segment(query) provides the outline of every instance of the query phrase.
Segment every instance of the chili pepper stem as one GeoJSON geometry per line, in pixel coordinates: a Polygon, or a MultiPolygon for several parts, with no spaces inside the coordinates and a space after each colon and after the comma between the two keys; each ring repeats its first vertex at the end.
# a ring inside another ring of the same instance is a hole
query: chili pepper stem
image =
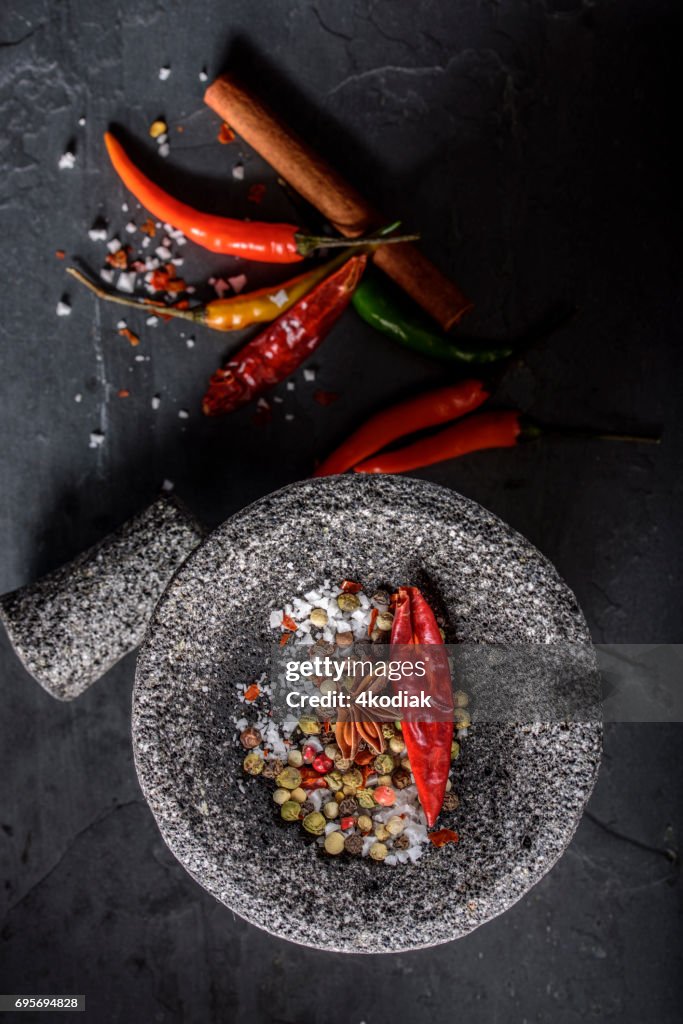
{"type": "Polygon", "coordinates": [[[409,242],[417,240],[421,237],[417,234],[412,234],[389,237],[385,237],[383,233],[368,235],[357,238],[337,238],[324,236],[306,235],[299,233],[295,235],[297,251],[302,257],[306,257],[316,250],[322,248],[358,248],[409,242]]]}
{"type": "Polygon", "coordinates": [[[75,267],[66,267],[66,272],[86,287],[98,297],[106,301],[142,310],[160,315],[183,319],[198,323],[203,322],[203,311],[199,309],[194,311],[177,309],[171,306],[135,298],[127,298],[99,285],[75,267]]]}
{"type": "Polygon", "coordinates": [[[520,417],[520,424],[521,428],[519,440],[523,442],[536,440],[540,438],[557,437],[576,440],[596,440],[614,442],[652,444],[661,444],[661,436],[651,436],[611,433],[561,426],[545,425],[525,417],[520,417]]]}

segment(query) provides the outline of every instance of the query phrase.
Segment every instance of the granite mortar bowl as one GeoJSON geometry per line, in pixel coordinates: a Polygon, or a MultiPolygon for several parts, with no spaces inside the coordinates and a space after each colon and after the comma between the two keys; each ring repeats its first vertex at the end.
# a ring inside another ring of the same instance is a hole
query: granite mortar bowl
{"type": "Polygon", "coordinates": [[[550,869],[570,842],[594,783],[600,762],[601,728],[598,722],[473,726],[458,764],[456,789],[462,802],[456,816],[461,842],[438,851],[428,848],[418,863],[391,867],[362,859],[324,857],[301,830],[279,822],[268,782],[242,773],[243,752],[235,742],[233,718],[242,716],[235,685],[258,677],[273,639],[268,613],[327,579],[357,578],[367,587],[403,583],[420,585],[447,616],[450,642],[589,641],[588,629],[572,593],[536,549],[488,511],[450,491],[412,478],[349,476],[301,482],[258,501],[226,522],[189,557],[170,583],[158,605],[139,656],[133,702],[133,747],[141,785],[167,844],[189,873],[221,902],[253,924],[281,938],[327,950],[368,953],[405,951],[456,939],[509,908],[550,869]],[[245,779],[243,794],[234,781],[245,779]]]}

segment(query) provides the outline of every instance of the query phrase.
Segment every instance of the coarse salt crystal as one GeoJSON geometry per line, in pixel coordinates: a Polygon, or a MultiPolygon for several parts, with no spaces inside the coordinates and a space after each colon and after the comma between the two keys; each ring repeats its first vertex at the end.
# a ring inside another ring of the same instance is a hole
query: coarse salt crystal
{"type": "Polygon", "coordinates": [[[90,433],[89,446],[92,450],[93,449],[100,447],[103,443],[105,439],[105,434],[102,432],[97,430],[90,433]]]}
{"type": "Polygon", "coordinates": [[[184,409],[180,409],[178,412],[178,417],[181,419],[185,420],[189,418],[189,414],[188,410],[184,409]]]}
{"type": "Polygon", "coordinates": [[[160,133],[156,138],[157,143],[161,146],[168,141],[168,133],[160,133]]]}
{"type": "Polygon", "coordinates": [[[168,143],[163,143],[165,144],[160,145],[158,150],[159,154],[162,158],[167,158],[170,153],[170,148],[168,143]]]}
{"type": "Polygon", "coordinates": [[[107,242],[107,248],[109,252],[113,254],[120,250],[122,246],[121,241],[115,237],[107,242]]]}
{"type": "Polygon", "coordinates": [[[162,245],[156,248],[155,253],[158,258],[162,260],[166,261],[170,259],[172,255],[171,250],[166,247],[162,245]]]}
{"type": "Polygon", "coordinates": [[[279,291],[267,297],[270,299],[279,309],[287,302],[288,298],[288,294],[286,290],[280,289],[279,291]]]}
{"type": "Polygon", "coordinates": [[[67,151],[60,156],[58,163],[59,169],[73,169],[76,162],[76,156],[74,152],[67,151]]]}
{"type": "Polygon", "coordinates": [[[106,283],[110,284],[113,282],[114,274],[113,270],[105,269],[101,269],[99,275],[102,280],[106,283]]]}
{"type": "Polygon", "coordinates": [[[82,394],[80,393],[76,393],[78,394],[74,395],[74,401],[79,404],[82,400],[82,394]]]}
{"type": "Polygon", "coordinates": [[[152,327],[157,326],[159,322],[159,318],[154,315],[150,315],[146,320],[146,325],[152,327]]]}
{"type": "Polygon", "coordinates": [[[127,323],[124,319],[120,319],[117,323],[116,325],[116,329],[120,331],[126,329],[127,325],[127,323]]]}
{"type": "Polygon", "coordinates": [[[170,66],[166,65],[167,66],[162,66],[159,70],[158,76],[161,81],[165,81],[170,77],[171,71],[170,66]]]}
{"type": "Polygon", "coordinates": [[[134,234],[137,229],[135,222],[130,221],[125,225],[125,230],[130,234],[134,234]]]}
{"type": "Polygon", "coordinates": [[[81,116],[78,121],[78,125],[82,127],[85,126],[86,122],[86,118],[83,116],[81,116]]]}
{"type": "Polygon", "coordinates": [[[292,422],[295,418],[294,414],[290,413],[286,413],[284,419],[288,422],[292,422]]]}
{"type": "Polygon", "coordinates": [[[243,180],[245,173],[244,164],[238,163],[233,166],[232,173],[233,177],[237,180],[243,180]]]}
{"type": "Polygon", "coordinates": [[[102,241],[106,240],[107,236],[107,232],[105,228],[91,228],[88,232],[89,238],[93,241],[102,241]]]}
{"type": "Polygon", "coordinates": [[[150,245],[152,240],[149,236],[145,236],[142,241],[142,248],[146,248],[150,245]]]}
{"type": "Polygon", "coordinates": [[[118,278],[117,285],[118,290],[128,293],[133,293],[135,285],[135,279],[136,277],[135,273],[121,273],[118,278]]]}
{"type": "Polygon", "coordinates": [[[161,402],[161,396],[157,394],[152,397],[151,402],[151,406],[154,411],[158,410],[160,406],[161,402]]]}
{"type": "Polygon", "coordinates": [[[295,389],[295,383],[292,381],[287,381],[286,385],[286,389],[290,391],[294,391],[295,389]]]}
{"type": "Polygon", "coordinates": [[[121,205],[121,208],[122,212],[127,212],[129,211],[129,207],[127,203],[123,202],[121,205]]]}
{"type": "Polygon", "coordinates": [[[206,70],[202,69],[199,73],[199,81],[204,82],[208,81],[208,75],[206,70]]]}
{"type": "Polygon", "coordinates": [[[174,482],[168,479],[164,479],[162,483],[161,490],[166,493],[170,492],[174,490],[174,482]]]}
{"type": "Polygon", "coordinates": [[[188,349],[192,349],[195,345],[195,339],[192,337],[188,337],[186,340],[186,345],[188,349]]]}
{"type": "Polygon", "coordinates": [[[303,374],[305,382],[313,382],[316,378],[316,374],[315,370],[309,369],[304,369],[303,374]]]}
{"type": "Polygon", "coordinates": [[[62,317],[67,316],[71,314],[71,307],[69,303],[63,299],[57,303],[56,310],[56,315],[62,317]]]}

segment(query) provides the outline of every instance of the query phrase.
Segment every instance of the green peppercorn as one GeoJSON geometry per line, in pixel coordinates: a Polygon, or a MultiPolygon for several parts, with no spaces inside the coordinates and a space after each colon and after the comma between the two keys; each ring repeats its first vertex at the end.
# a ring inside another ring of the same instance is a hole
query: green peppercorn
{"type": "Polygon", "coordinates": [[[296,821],[299,819],[301,812],[301,807],[299,803],[295,801],[289,800],[281,805],[280,813],[283,820],[288,821],[296,821]]]}
{"type": "Polygon", "coordinates": [[[345,850],[345,840],[343,835],[340,831],[336,830],[327,835],[324,841],[324,849],[329,855],[336,856],[340,855],[345,850]]]}
{"type": "Polygon", "coordinates": [[[381,754],[375,758],[374,763],[375,771],[380,775],[385,775],[392,772],[394,769],[394,761],[391,755],[387,754],[381,754]]]}
{"type": "Polygon", "coordinates": [[[360,608],[360,600],[356,594],[344,592],[337,596],[337,604],[341,611],[346,612],[354,612],[360,608]]]}
{"type": "Polygon", "coordinates": [[[402,755],[406,748],[404,740],[399,736],[394,735],[389,739],[389,747],[392,753],[396,755],[402,755]]]}
{"type": "Polygon", "coordinates": [[[298,723],[300,729],[304,735],[315,735],[320,733],[321,729],[321,724],[319,720],[312,716],[303,716],[298,723]]]}
{"type": "Polygon", "coordinates": [[[460,708],[456,708],[454,711],[453,717],[456,728],[465,729],[471,725],[471,718],[469,713],[466,709],[460,708]]]}
{"type": "Polygon", "coordinates": [[[333,792],[339,792],[343,786],[341,773],[337,771],[334,771],[324,776],[324,778],[328,788],[333,792]]]}
{"type": "Polygon", "coordinates": [[[463,691],[459,690],[453,694],[453,701],[454,707],[459,708],[464,708],[468,706],[469,702],[469,698],[467,694],[463,691]]]}
{"type": "Polygon", "coordinates": [[[296,768],[289,766],[282,771],[276,778],[277,786],[288,790],[294,790],[299,787],[302,779],[301,772],[296,768]]]}
{"type": "Polygon", "coordinates": [[[324,833],[325,829],[326,821],[323,815],[320,812],[314,811],[307,814],[303,820],[303,826],[306,831],[314,835],[320,835],[324,833]]]}
{"type": "Polygon", "coordinates": [[[255,776],[260,775],[263,771],[265,764],[263,757],[258,753],[253,751],[245,756],[243,763],[244,771],[251,775],[255,776]]]}
{"type": "Polygon", "coordinates": [[[455,760],[459,757],[460,753],[460,746],[459,742],[454,740],[451,745],[451,760],[455,760]]]}
{"type": "Polygon", "coordinates": [[[366,809],[372,809],[375,805],[375,801],[371,791],[366,789],[359,789],[356,793],[356,798],[360,807],[366,809]]]}
{"type": "Polygon", "coordinates": [[[357,768],[353,768],[342,775],[342,782],[345,787],[356,789],[362,785],[363,779],[361,771],[357,768]]]}

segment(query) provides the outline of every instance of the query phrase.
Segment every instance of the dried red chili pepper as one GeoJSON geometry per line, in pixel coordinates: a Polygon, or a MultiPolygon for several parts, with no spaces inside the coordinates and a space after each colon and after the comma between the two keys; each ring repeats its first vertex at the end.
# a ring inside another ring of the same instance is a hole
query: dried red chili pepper
{"type": "MultiPolygon", "coordinates": [[[[405,718],[402,725],[402,733],[420,801],[430,828],[435,823],[442,806],[451,763],[451,747],[453,732],[453,701],[449,667],[444,649],[443,656],[429,660],[427,677],[406,676],[394,687],[408,694],[415,694],[419,691],[429,692],[433,707],[444,720],[416,721],[405,718]]],[[[443,640],[434,613],[417,587],[398,587],[391,638],[392,645],[408,645],[413,644],[443,646],[443,640]]]]}
{"type": "Polygon", "coordinates": [[[210,251],[271,263],[287,263],[298,262],[319,248],[363,246],[365,239],[344,239],[305,235],[294,225],[246,221],[200,212],[171,196],[148,178],[133,162],[124,149],[111,133],[107,132],[104,137],[105,145],[114,168],[124,184],[142,205],[154,216],[180,230],[191,240],[210,251]]]}
{"type": "Polygon", "coordinates": [[[285,313],[251,340],[231,358],[229,362],[212,376],[202,404],[203,413],[212,416],[234,411],[290,375],[315,351],[349,303],[354,289],[361,277],[367,261],[367,254],[351,257],[341,268],[317,285],[285,313]]]}
{"type": "Polygon", "coordinates": [[[283,616],[282,623],[284,627],[288,630],[292,632],[296,632],[298,628],[297,624],[286,612],[283,616]]]}
{"type": "Polygon", "coordinates": [[[465,380],[456,384],[427,392],[397,404],[374,415],[324,460],[312,475],[316,477],[342,473],[398,438],[410,433],[447,422],[469,413],[485,402],[491,392],[481,380],[465,380]]]}
{"type": "Polygon", "coordinates": [[[341,582],[341,588],[342,592],[347,593],[355,594],[359,593],[362,589],[362,584],[351,580],[346,579],[341,582]]]}

